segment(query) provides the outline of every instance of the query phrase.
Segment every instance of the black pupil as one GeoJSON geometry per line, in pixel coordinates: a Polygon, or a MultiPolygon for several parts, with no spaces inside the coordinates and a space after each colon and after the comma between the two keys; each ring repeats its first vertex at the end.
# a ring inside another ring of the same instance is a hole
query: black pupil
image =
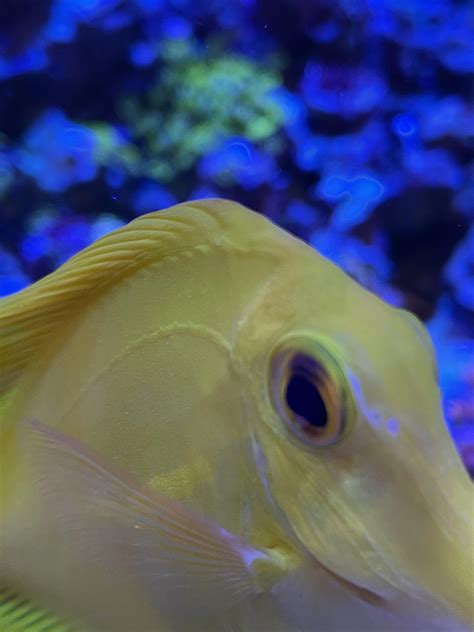
{"type": "Polygon", "coordinates": [[[327,410],[318,389],[307,375],[296,373],[290,379],[286,388],[286,401],[289,408],[297,415],[313,426],[321,428],[327,424],[327,410]]]}

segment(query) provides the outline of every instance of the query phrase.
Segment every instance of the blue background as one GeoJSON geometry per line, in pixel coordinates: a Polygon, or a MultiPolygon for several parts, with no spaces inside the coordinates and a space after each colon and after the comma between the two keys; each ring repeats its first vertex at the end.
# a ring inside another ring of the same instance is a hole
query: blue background
{"type": "Polygon", "coordinates": [[[2,0],[0,7],[0,296],[14,292],[48,273],[81,248],[139,214],[192,198],[224,195],[249,205],[315,246],[355,278],[394,305],[407,307],[428,323],[437,348],[445,409],[453,435],[468,466],[474,473],[474,230],[471,225],[474,212],[473,4],[457,0],[93,0],[2,0]]]}

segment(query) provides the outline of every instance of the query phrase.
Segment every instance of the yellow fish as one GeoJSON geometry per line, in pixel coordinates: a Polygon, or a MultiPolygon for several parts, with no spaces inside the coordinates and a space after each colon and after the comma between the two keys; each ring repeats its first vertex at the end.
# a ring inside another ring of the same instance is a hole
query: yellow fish
{"type": "Polygon", "coordinates": [[[427,332],[414,316],[385,304],[312,249],[256,213],[228,200],[209,200],[183,204],[141,217],[108,235],[29,288],[0,302],[0,545],[0,626],[2,632],[51,630],[122,631],[414,632],[471,630],[474,615],[473,488],[443,422],[433,351],[427,332]]]}

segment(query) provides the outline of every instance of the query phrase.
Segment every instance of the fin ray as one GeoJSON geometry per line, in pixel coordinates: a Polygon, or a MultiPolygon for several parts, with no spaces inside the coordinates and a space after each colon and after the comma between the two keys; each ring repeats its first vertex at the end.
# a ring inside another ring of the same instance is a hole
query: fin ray
{"type": "Polygon", "coordinates": [[[264,551],[257,551],[234,535],[194,513],[184,505],[141,486],[126,473],[103,463],[98,455],[79,442],[37,422],[25,422],[25,438],[31,443],[25,447],[32,450],[33,475],[47,504],[48,511],[60,524],[67,538],[73,541],[79,556],[88,556],[114,573],[124,573],[135,578],[162,611],[173,616],[182,606],[187,618],[225,612],[236,605],[261,594],[262,590],[254,565],[255,561],[274,566],[273,562],[264,551]]]}

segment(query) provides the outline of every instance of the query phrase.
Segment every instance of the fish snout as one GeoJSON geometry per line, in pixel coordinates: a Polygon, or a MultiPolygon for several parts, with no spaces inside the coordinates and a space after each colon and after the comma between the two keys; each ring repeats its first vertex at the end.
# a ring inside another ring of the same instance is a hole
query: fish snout
{"type": "Polygon", "coordinates": [[[436,555],[434,555],[433,565],[426,583],[429,599],[443,611],[452,616],[461,623],[466,625],[468,630],[474,630],[474,532],[470,527],[470,545],[465,549],[460,542],[442,540],[438,545],[442,551],[439,562],[436,555]]]}
{"type": "Polygon", "coordinates": [[[400,605],[403,610],[408,609],[408,615],[427,621],[437,629],[467,632],[474,630],[474,531],[468,526],[467,540],[455,539],[444,533],[436,536],[426,536],[425,545],[420,545],[418,553],[412,551],[412,559],[407,573],[400,573],[397,589],[401,592],[400,605]]]}

